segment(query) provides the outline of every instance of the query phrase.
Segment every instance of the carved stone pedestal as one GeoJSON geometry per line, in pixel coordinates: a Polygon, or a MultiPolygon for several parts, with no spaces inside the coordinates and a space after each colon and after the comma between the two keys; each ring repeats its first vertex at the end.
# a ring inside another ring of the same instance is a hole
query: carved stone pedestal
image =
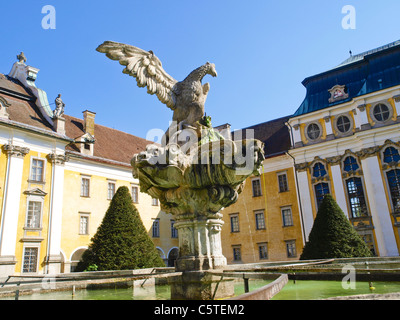
{"type": "Polygon", "coordinates": [[[225,278],[221,275],[212,274],[208,272],[196,271],[184,271],[181,276],[175,277],[169,280],[171,291],[171,300],[212,300],[230,297],[234,296],[234,288],[233,279],[229,279],[225,278]]]}
{"type": "Polygon", "coordinates": [[[210,214],[207,216],[199,216],[191,218],[192,215],[185,216],[183,215],[178,216],[175,225],[178,231],[179,237],[179,256],[176,262],[176,271],[199,271],[216,269],[220,269],[227,265],[226,258],[222,255],[221,242],[221,228],[224,222],[221,219],[221,214],[217,213],[218,214],[210,214]]]}

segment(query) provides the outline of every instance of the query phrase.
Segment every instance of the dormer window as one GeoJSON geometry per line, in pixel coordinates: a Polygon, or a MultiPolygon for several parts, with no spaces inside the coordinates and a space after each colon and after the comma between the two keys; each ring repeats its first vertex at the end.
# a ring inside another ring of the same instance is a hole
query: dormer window
{"type": "Polygon", "coordinates": [[[320,126],[316,123],[312,123],[308,125],[306,131],[307,135],[310,140],[317,140],[321,135],[321,130],[320,126]]]}
{"type": "Polygon", "coordinates": [[[337,124],[336,122],[337,128],[341,133],[345,133],[349,131],[351,127],[351,123],[350,119],[346,116],[342,115],[337,118],[337,124]]]}
{"type": "Polygon", "coordinates": [[[9,119],[8,107],[11,105],[4,99],[4,98],[0,96],[0,118],[5,118],[9,119]]]}
{"type": "Polygon", "coordinates": [[[373,107],[372,112],[373,117],[375,121],[380,122],[384,122],[390,119],[392,111],[392,109],[387,106],[387,105],[383,103],[379,103],[373,107]]]}

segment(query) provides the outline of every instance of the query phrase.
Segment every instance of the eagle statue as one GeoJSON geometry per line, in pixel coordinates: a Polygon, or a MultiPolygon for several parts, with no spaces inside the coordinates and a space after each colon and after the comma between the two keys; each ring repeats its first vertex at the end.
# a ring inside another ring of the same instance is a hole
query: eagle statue
{"type": "Polygon", "coordinates": [[[105,53],[108,58],[119,61],[121,65],[127,66],[122,72],[136,78],[138,87],[147,87],[148,94],[156,94],[159,100],[173,110],[173,119],[181,129],[186,127],[193,128],[197,128],[205,113],[204,106],[210,87],[209,83],[202,85],[201,80],[208,74],[214,77],[218,76],[214,64],[209,62],[191,72],[184,80],[179,82],[164,71],[161,61],[150,51],[146,51],[130,45],[110,41],[106,41],[97,48],[98,52],[105,53]]]}

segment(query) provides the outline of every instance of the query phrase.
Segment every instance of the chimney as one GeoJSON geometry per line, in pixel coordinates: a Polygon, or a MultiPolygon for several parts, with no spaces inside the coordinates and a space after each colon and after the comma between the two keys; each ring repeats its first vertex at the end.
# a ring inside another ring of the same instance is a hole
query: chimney
{"type": "Polygon", "coordinates": [[[84,110],[86,111],[83,111],[83,120],[84,118],[83,128],[85,133],[88,133],[94,137],[95,135],[94,129],[95,125],[95,117],[96,113],[88,110],[84,110]]]}

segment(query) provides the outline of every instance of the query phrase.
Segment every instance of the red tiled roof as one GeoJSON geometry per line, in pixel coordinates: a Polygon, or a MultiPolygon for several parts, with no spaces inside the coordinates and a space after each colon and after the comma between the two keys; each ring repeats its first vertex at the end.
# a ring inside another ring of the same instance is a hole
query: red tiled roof
{"type": "MultiPolygon", "coordinates": [[[[117,130],[97,124],[95,124],[94,136],[95,140],[93,156],[126,163],[130,163],[131,159],[133,155],[145,150],[146,145],[153,143],[142,138],[117,130]]],[[[85,133],[83,129],[83,120],[71,116],[65,115],[66,123],[65,122],[66,135],[74,139],[75,139],[81,136],[85,133]]],[[[74,144],[69,144],[66,149],[73,151],[79,151],[79,147],[74,144]]]]}
{"type": "MultiPolygon", "coordinates": [[[[36,97],[18,81],[7,76],[0,74],[0,96],[6,99],[10,106],[8,110],[10,116],[10,120],[35,128],[48,131],[49,133],[54,134],[56,130],[44,119],[35,103],[36,97]]],[[[145,150],[146,146],[152,142],[146,140],[124,132],[96,124],[95,125],[95,132],[94,136],[96,140],[94,146],[94,157],[130,164],[130,161],[133,155],[145,150]]],[[[83,126],[83,119],[79,119],[68,115],[64,115],[66,135],[72,139],[80,138],[84,133],[83,126]]],[[[79,152],[80,150],[78,145],[71,143],[66,148],[66,150],[79,152]]]]}

